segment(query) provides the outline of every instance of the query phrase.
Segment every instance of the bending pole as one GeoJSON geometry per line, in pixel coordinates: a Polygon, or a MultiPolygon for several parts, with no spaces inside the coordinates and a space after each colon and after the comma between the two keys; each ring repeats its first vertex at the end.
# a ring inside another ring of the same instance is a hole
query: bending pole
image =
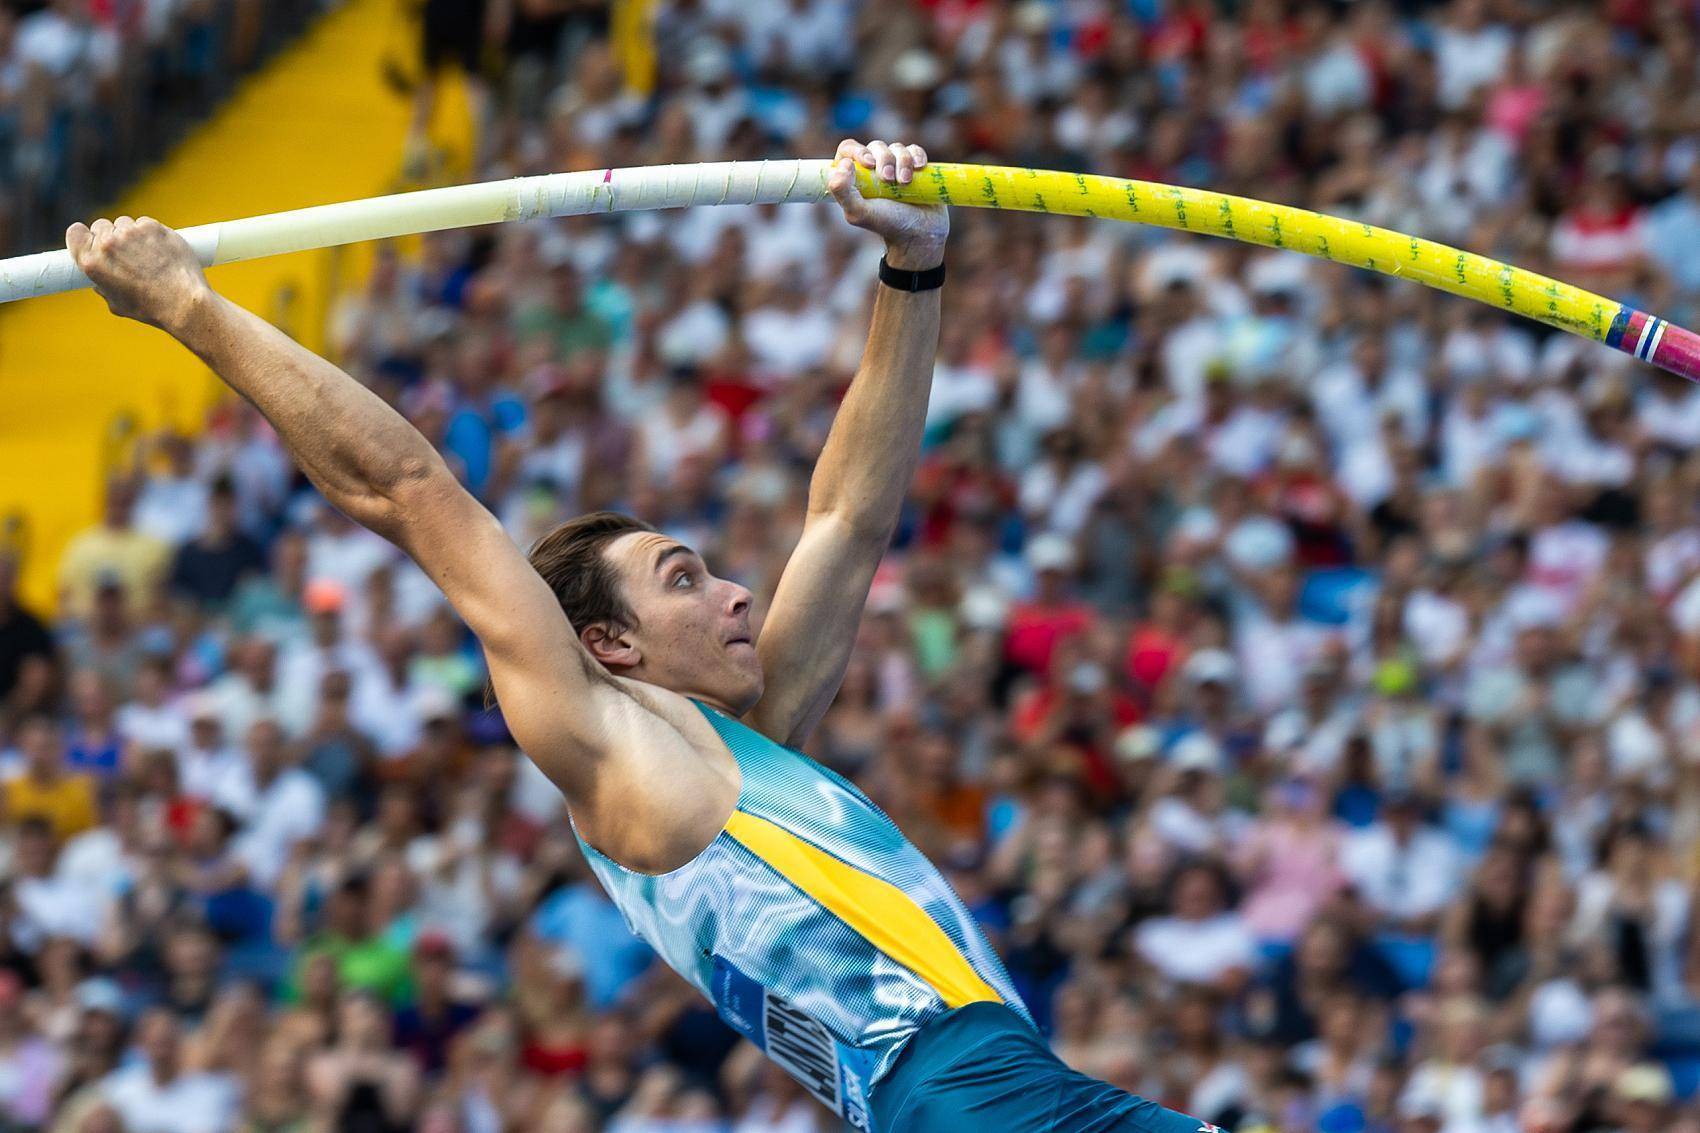
{"type": "MultiPolygon", "coordinates": [[[[1700,335],[1607,298],[1538,274],[1428,240],[1303,209],[1180,186],[1064,172],[941,163],[924,166],[909,185],[886,184],[858,166],[857,180],[864,196],[1133,221],[1297,252],[1418,282],[1514,313],[1609,346],[1689,380],[1700,381],[1700,335]]],[[[296,251],[459,227],[552,216],[725,204],[818,202],[826,197],[830,160],[803,160],[659,166],[552,174],[398,194],[192,227],[180,230],[206,266],[296,251]]],[[[88,286],[66,250],[60,250],[0,260],[0,303],[88,286]]]]}

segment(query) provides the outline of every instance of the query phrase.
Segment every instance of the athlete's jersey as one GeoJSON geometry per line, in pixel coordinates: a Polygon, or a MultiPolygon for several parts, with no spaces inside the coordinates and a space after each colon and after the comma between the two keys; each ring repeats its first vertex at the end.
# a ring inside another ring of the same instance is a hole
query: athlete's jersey
{"type": "Polygon", "coordinates": [[[818,1099],[859,1128],[868,1128],[867,1090],[891,1069],[903,1045],[920,1027],[944,1012],[971,1002],[1004,1002],[1032,1024],[999,959],[948,882],[859,789],[839,775],[713,708],[694,701],[726,743],[743,774],[736,810],[713,842],[688,864],[659,877],[631,872],[581,841],[590,864],[635,933],[650,943],[664,960],[712,1000],[721,1016],[807,1087],[818,1099]]]}

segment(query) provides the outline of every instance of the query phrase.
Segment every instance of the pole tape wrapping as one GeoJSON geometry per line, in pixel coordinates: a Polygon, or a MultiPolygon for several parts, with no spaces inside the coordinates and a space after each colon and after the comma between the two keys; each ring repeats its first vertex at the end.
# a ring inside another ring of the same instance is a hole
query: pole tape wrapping
{"type": "MultiPolygon", "coordinates": [[[[1609,346],[1690,380],[1700,381],[1700,335],[1558,280],[1425,239],[1312,211],[1194,188],[1066,172],[940,163],[925,166],[908,185],[887,184],[858,166],[858,187],[868,197],[1131,221],[1288,250],[1413,281],[1493,306],[1609,346]]],[[[205,266],[303,250],[466,226],[583,214],[702,206],[817,202],[826,197],[830,160],[801,159],[674,165],[561,173],[419,191],[214,223],[180,230],[205,266]]],[[[89,283],[64,249],[0,261],[0,303],[86,287],[89,283]]]]}

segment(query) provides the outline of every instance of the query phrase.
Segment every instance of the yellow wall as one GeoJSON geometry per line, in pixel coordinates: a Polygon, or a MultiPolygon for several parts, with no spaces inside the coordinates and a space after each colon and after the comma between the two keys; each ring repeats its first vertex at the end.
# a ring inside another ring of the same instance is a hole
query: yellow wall
{"type": "MultiPolygon", "coordinates": [[[[230,102],[141,180],[108,214],[150,215],[176,227],[396,191],[410,104],[381,82],[379,59],[407,40],[396,0],[349,0],[242,85],[230,102]]],[[[0,520],[21,508],[31,539],[23,586],[26,602],[43,614],[53,611],[53,578],[62,549],[72,535],[99,517],[102,440],[117,415],[128,410],[147,429],[167,423],[198,430],[205,410],[225,388],[194,357],[158,331],[111,316],[92,291],[0,306],[0,520]]],[[[209,275],[216,288],[318,347],[334,279],[363,277],[370,249],[353,247],[342,252],[311,252],[215,268],[209,275]]]]}

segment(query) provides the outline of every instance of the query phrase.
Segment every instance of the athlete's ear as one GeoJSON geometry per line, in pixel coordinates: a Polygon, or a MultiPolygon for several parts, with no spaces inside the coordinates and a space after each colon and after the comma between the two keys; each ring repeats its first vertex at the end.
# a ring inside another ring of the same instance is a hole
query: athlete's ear
{"type": "Polygon", "coordinates": [[[581,641],[596,660],[612,671],[618,671],[633,668],[642,661],[641,652],[628,632],[616,633],[610,625],[596,624],[583,629],[580,635],[581,641]]]}

